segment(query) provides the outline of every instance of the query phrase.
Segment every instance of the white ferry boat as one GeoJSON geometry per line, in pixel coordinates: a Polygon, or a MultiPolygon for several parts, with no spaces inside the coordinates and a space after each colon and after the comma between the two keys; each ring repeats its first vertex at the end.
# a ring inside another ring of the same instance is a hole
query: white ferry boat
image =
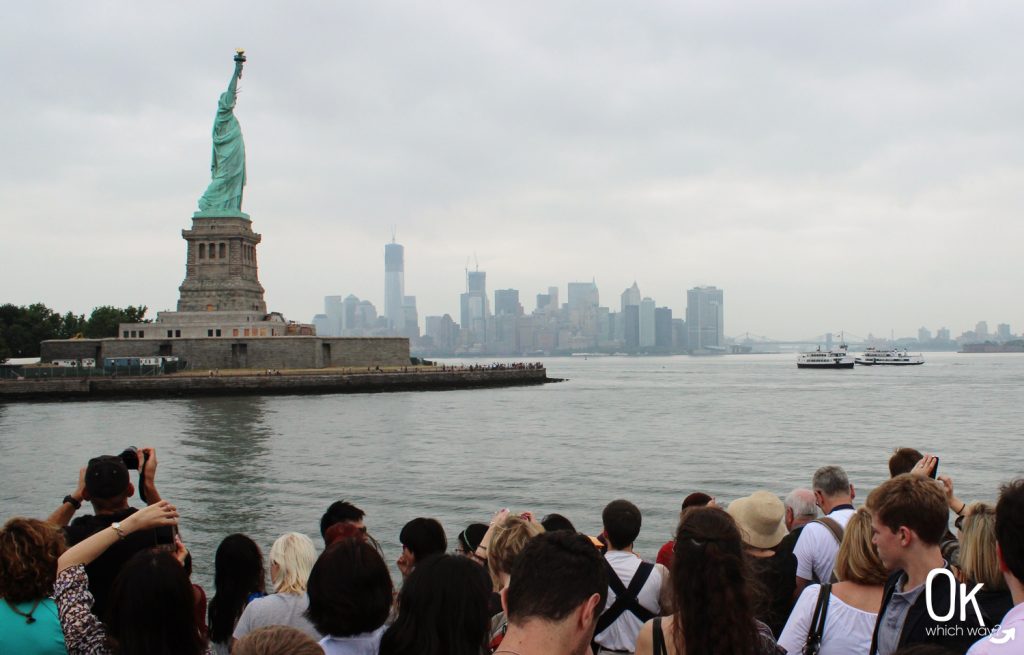
{"type": "Polygon", "coordinates": [[[919,353],[915,354],[909,352],[905,350],[901,351],[896,349],[884,350],[868,347],[862,355],[855,358],[856,363],[862,365],[920,365],[924,363],[923,355],[919,353]]]}
{"type": "Polygon", "coordinates": [[[803,353],[799,354],[797,362],[797,368],[804,368],[839,369],[852,369],[855,364],[855,360],[847,351],[847,346],[844,342],[836,348],[831,350],[822,351],[820,347],[815,352],[803,353]]]}

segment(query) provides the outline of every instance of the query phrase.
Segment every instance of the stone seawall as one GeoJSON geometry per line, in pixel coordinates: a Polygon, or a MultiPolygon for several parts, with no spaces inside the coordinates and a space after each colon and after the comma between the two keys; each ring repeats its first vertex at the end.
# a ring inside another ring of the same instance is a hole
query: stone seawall
{"type": "MultiPolygon", "coordinates": [[[[275,337],[136,339],[84,339],[50,340],[41,342],[41,358],[43,362],[64,359],[93,358],[101,367],[104,358],[174,356],[184,359],[191,368],[202,369],[326,368],[352,366],[402,366],[410,364],[409,343],[407,338],[385,337],[361,338],[301,336],[279,336],[275,337]]],[[[152,324],[154,332],[160,325],[152,324]]]]}
{"type": "Polygon", "coordinates": [[[346,373],[338,372],[294,373],[283,371],[279,374],[235,374],[221,376],[177,375],[134,377],[65,378],[40,380],[0,380],[0,401],[37,400],[83,400],[137,397],[174,397],[181,396],[361,393],[466,389],[489,387],[533,385],[556,381],[547,377],[545,368],[526,369],[433,370],[422,369],[405,372],[346,373]]]}

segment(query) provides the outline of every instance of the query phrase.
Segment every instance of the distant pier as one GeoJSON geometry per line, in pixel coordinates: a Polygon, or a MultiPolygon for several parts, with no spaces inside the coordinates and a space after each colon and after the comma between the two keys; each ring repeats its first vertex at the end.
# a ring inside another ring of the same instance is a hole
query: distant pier
{"type": "Polygon", "coordinates": [[[0,381],[0,401],[43,400],[93,400],[133,398],[253,395],[364,393],[411,391],[431,391],[535,385],[562,380],[547,377],[546,368],[538,364],[489,366],[439,366],[374,369],[248,370],[228,370],[180,373],[171,375],[133,376],[71,377],[7,380],[0,381]]]}

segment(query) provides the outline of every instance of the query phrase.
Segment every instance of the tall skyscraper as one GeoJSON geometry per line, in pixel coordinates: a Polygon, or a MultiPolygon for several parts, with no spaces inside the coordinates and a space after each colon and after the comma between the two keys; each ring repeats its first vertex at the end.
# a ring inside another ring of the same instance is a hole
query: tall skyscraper
{"type": "Polygon", "coordinates": [[[636,282],[634,281],[633,285],[622,293],[620,297],[620,308],[623,312],[627,306],[639,306],[641,302],[642,298],[641,294],[636,282]]]}
{"type": "Polygon", "coordinates": [[[658,307],[655,312],[655,345],[661,351],[667,352],[672,350],[674,345],[672,310],[667,307],[658,307]]]}
{"type": "Polygon", "coordinates": [[[620,317],[621,325],[617,336],[621,337],[627,350],[636,350],[640,345],[640,305],[642,297],[636,281],[633,285],[622,292],[620,296],[620,317]]]}
{"type": "Polygon", "coordinates": [[[403,317],[405,322],[402,328],[399,332],[399,335],[414,340],[420,336],[418,321],[418,313],[415,296],[404,296],[403,301],[403,317]]]}
{"type": "Polygon", "coordinates": [[[595,282],[568,282],[567,306],[570,311],[584,309],[588,307],[596,308],[599,304],[599,293],[595,282]]]}
{"type": "Polygon", "coordinates": [[[641,300],[639,312],[639,348],[650,348],[655,346],[656,342],[655,319],[656,321],[656,302],[651,298],[648,297],[641,300]]]}
{"type": "Polygon", "coordinates": [[[461,328],[470,332],[474,341],[482,344],[486,343],[488,322],[490,317],[490,306],[486,291],[486,273],[481,271],[467,271],[467,291],[460,296],[461,321],[461,328]]]}
{"type": "Polygon", "coordinates": [[[494,310],[495,316],[501,316],[506,315],[519,316],[523,314],[523,309],[519,300],[519,291],[515,289],[499,289],[494,292],[495,296],[494,310]]]}
{"type": "Polygon", "coordinates": [[[324,311],[327,321],[325,325],[325,329],[322,333],[317,326],[318,333],[327,336],[341,336],[342,332],[343,314],[343,300],[341,295],[333,295],[324,297],[324,311]]]}
{"type": "Polygon", "coordinates": [[[392,242],[385,245],[385,294],[384,313],[387,320],[388,327],[398,333],[404,332],[406,323],[403,310],[404,294],[404,247],[396,243],[393,238],[392,242]]]}
{"type": "Polygon", "coordinates": [[[698,351],[710,349],[719,349],[724,347],[724,314],[723,291],[712,286],[690,288],[687,293],[686,323],[688,327],[688,348],[692,351],[698,351]]]}

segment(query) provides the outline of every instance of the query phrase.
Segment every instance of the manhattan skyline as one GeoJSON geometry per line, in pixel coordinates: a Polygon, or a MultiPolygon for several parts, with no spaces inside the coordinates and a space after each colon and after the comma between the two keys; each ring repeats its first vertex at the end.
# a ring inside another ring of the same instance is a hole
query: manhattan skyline
{"type": "Polygon", "coordinates": [[[689,287],[712,284],[729,291],[726,333],[754,332],[782,340],[832,332],[914,335],[920,328],[972,331],[978,321],[1024,326],[1019,258],[1024,202],[1024,87],[1017,83],[1024,7],[1011,4],[939,6],[923,3],[730,3],[711,6],[656,3],[640,7],[595,2],[584,14],[568,3],[527,3],[498,7],[459,2],[355,6],[313,3],[300,12],[255,0],[244,7],[203,7],[180,5],[139,8],[118,1],[99,8],[44,2],[17,5],[0,28],[0,50],[10,62],[0,120],[0,227],[4,232],[4,302],[33,303],[84,313],[99,305],[145,304],[154,313],[174,306],[183,274],[180,238],[209,176],[210,97],[223,87],[223,57],[244,46],[248,59],[237,113],[246,139],[248,175],[244,207],[263,239],[260,262],[268,309],[302,322],[321,310],[324,294],[352,292],[384,309],[381,247],[395,224],[404,251],[405,293],[416,297],[418,317],[458,313],[467,260],[475,253],[492,289],[517,288],[527,300],[552,285],[595,278],[606,297],[638,281],[644,293],[681,315],[689,287]]]}

